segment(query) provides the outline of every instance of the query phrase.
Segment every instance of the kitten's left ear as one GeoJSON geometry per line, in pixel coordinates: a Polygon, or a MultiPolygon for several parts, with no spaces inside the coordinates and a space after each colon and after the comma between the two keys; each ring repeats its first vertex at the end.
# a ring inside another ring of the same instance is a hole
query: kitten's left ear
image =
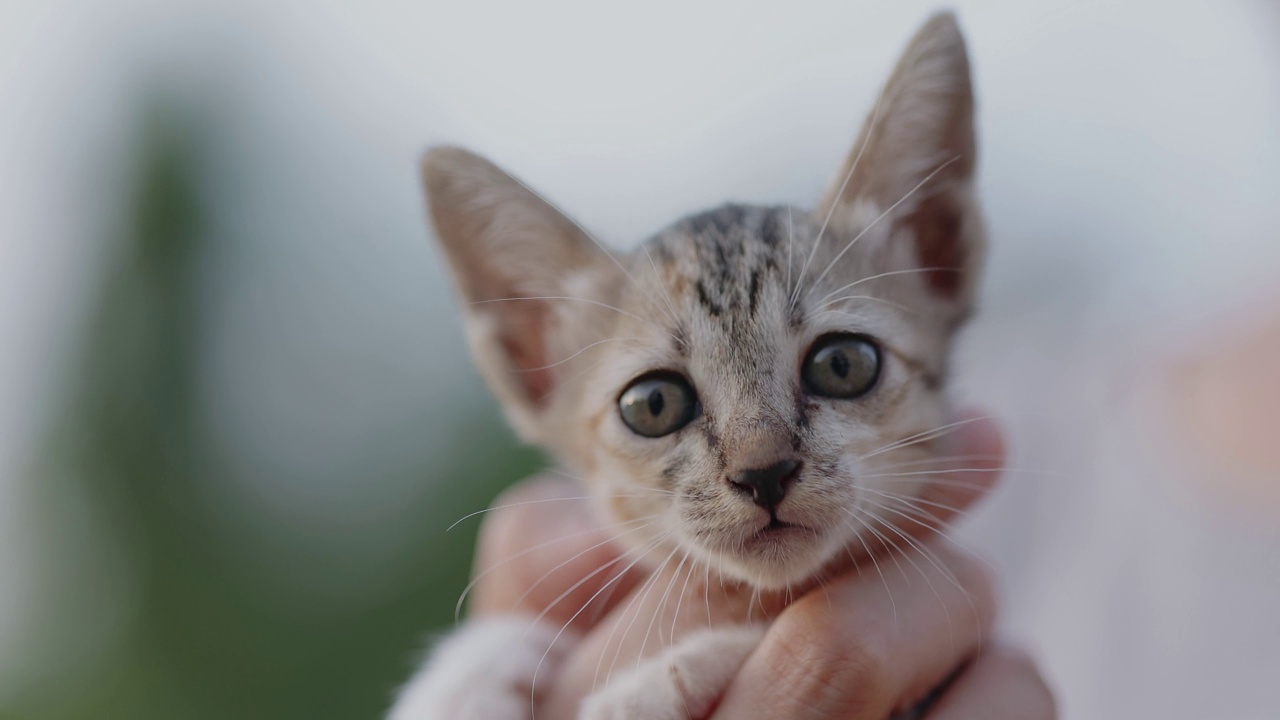
{"type": "Polygon", "coordinates": [[[973,181],[977,150],[974,125],[974,106],[969,65],[964,40],[953,14],[946,12],[933,16],[914,36],[885,86],[873,112],[817,211],[819,223],[830,212],[832,228],[856,233],[870,219],[886,212],[881,224],[891,224],[894,242],[911,240],[913,253],[893,253],[897,257],[907,254],[918,268],[947,268],[923,274],[928,293],[962,315],[968,309],[979,274],[985,239],[973,181]]]}
{"type": "Polygon", "coordinates": [[[502,404],[509,420],[524,440],[545,442],[557,424],[551,419],[570,367],[565,361],[595,339],[595,334],[613,319],[607,311],[621,271],[617,263],[574,222],[519,181],[485,159],[459,148],[439,147],[428,151],[421,164],[431,218],[462,298],[465,327],[477,366],[502,404]]]}

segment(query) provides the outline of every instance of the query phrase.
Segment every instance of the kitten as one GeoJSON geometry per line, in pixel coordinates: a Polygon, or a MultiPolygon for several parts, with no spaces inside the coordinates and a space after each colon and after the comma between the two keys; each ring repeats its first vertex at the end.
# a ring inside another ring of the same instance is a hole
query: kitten
{"type": "MultiPolygon", "coordinates": [[[[929,20],[907,47],[839,174],[815,211],[730,204],[682,219],[627,255],[612,254],[534,192],[487,161],[457,148],[437,148],[426,154],[423,169],[431,216],[463,299],[467,335],[481,370],[522,439],[542,445],[582,481],[602,516],[619,529],[628,550],[652,562],[680,551],[725,579],[768,591],[804,587],[857,545],[878,497],[919,493],[907,472],[888,480],[882,469],[907,467],[932,457],[928,432],[945,424],[949,410],[944,390],[951,337],[971,310],[986,241],[974,188],[975,146],[972,91],[964,42],[953,15],[941,13],[929,20]]],[[[543,660],[559,629],[524,618],[471,621],[444,642],[403,692],[390,717],[394,720],[437,718],[527,718],[535,669],[544,683],[571,639],[563,635],[543,660]]],[[[692,708],[710,707],[763,633],[752,625],[707,630],[685,638],[585,699],[581,717],[686,717],[692,708]]]]}

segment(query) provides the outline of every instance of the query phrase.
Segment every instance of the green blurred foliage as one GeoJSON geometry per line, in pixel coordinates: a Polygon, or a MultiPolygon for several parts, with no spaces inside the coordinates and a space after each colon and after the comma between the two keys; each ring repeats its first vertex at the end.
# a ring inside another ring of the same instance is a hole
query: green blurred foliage
{"type": "MultiPolygon", "coordinates": [[[[129,229],[121,238],[103,238],[112,247],[68,387],[37,476],[47,521],[47,540],[64,548],[49,555],[62,565],[36,631],[34,652],[51,671],[19,691],[0,715],[35,720],[110,719],[373,718],[384,712],[395,686],[406,678],[429,632],[452,624],[455,601],[466,580],[477,521],[444,532],[452,521],[486,504],[506,484],[533,471],[541,461],[536,452],[511,445],[493,412],[460,419],[465,435],[486,437],[484,452],[427,437],[417,475],[423,478],[467,477],[467,482],[422,493],[421,530],[404,549],[414,569],[350,611],[312,612],[305,590],[281,598],[281,584],[269,586],[211,527],[204,489],[227,481],[229,465],[214,448],[199,395],[207,318],[205,288],[213,235],[205,201],[206,161],[198,124],[168,110],[157,110],[145,121],[136,184],[121,195],[129,207],[129,229]],[[104,652],[80,653],[80,637],[110,620],[100,601],[124,584],[125,620],[108,629],[104,652]]],[[[316,574],[341,574],[341,562],[304,567],[316,574]]]]}

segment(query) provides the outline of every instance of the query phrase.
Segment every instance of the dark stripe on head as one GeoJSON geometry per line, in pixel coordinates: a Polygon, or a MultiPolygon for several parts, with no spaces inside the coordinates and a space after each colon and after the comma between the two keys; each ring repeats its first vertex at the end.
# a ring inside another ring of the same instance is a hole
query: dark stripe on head
{"type": "Polygon", "coordinates": [[[720,317],[726,310],[711,298],[706,287],[700,278],[696,284],[696,288],[700,304],[714,317],[720,317]]]}
{"type": "Polygon", "coordinates": [[[761,269],[758,268],[752,271],[750,278],[748,292],[748,312],[751,317],[755,316],[757,309],[761,287],[760,282],[761,269]]]}

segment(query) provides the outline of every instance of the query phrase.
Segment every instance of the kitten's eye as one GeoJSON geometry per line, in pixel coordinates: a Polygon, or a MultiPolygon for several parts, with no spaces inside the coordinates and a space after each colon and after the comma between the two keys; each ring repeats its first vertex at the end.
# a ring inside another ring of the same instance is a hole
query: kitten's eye
{"type": "Polygon", "coordinates": [[[827,397],[848,399],[862,396],[873,388],[880,376],[880,352],[878,346],[867,336],[841,333],[823,336],[816,341],[810,350],[802,367],[802,378],[807,389],[813,394],[827,397]]]}
{"type": "Polygon", "coordinates": [[[622,394],[619,399],[620,414],[625,424],[633,431],[645,437],[659,437],[675,432],[689,423],[694,417],[696,410],[696,396],[688,382],[678,374],[667,372],[659,372],[643,376],[632,383],[622,394]]]}

